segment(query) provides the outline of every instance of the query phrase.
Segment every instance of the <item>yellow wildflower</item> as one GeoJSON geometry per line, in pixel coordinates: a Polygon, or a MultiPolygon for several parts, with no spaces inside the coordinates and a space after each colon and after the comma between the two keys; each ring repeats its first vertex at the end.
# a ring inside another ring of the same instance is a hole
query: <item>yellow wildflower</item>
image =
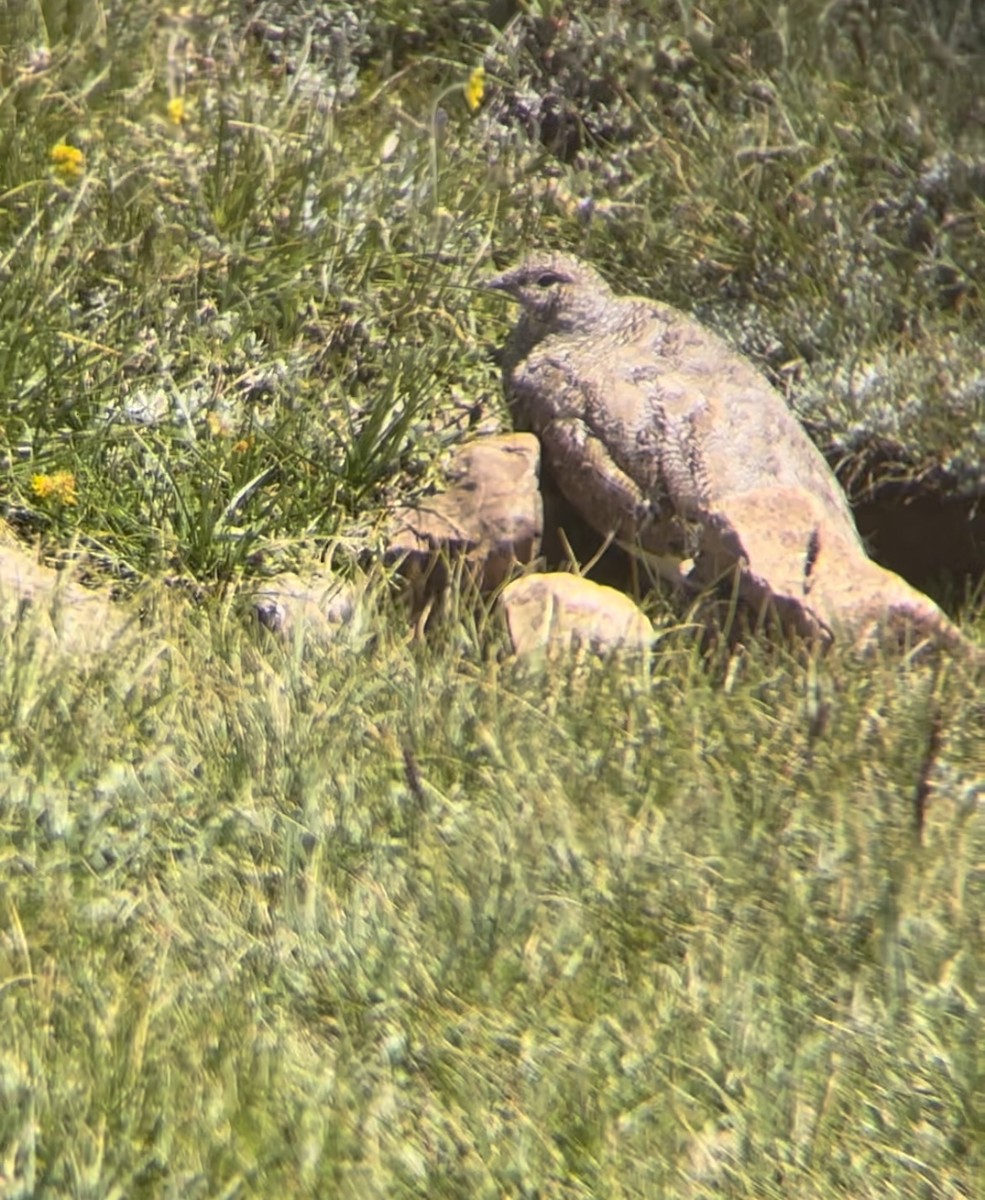
{"type": "Polygon", "coordinates": [[[240,454],[245,453],[252,448],[254,441],[253,436],[239,439],[231,448],[233,453],[240,454]]]}
{"type": "Polygon", "coordinates": [[[85,165],[85,155],[80,149],[60,141],[51,148],[50,157],[55,170],[63,178],[75,178],[81,174],[85,165]]]}
{"type": "Polygon", "coordinates": [[[180,125],[186,120],[186,108],[184,98],[180,96],[176,96],[169,99],[167,106],[167,113],[170,120],[175,124],[180,125]]]}
{"type": "Polygon", "coordinates": [[[206,423],[211,433],[214,437],[227,437],[231,435],[232,429],[230,422],[224,415],[211,410],[206,416],[206,423]]]}
{"type": "Polygon", "coordinates": [[[485,92],[485,67],[479,66],[472,71],[464,88],[466,103],[471,112],[475,112],[481,105],[485,92]]]}
{"type": "Polygon", "coordinates": [[[49,501],[66,506],[73,506],[77,504],[75,475],[67,471],[60,471],[52,474],[37,474],[32,477],[31,484],[31,489],[35,497],[42,501],[49,501]]]}

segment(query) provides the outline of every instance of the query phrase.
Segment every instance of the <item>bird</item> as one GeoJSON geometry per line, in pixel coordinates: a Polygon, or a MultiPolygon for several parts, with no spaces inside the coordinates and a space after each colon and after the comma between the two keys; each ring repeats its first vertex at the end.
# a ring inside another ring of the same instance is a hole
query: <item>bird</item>
{"type": "Polygon", "coordinates": [[[824,457],[763,371],[695,317],[657,299],[618,295],[594,266],[569,253],[536,251],[515,266],[484,280],[484,286],[520,304],[520,315],[501,355],[504,391],[516,428],[537,434],[548,475],[581,519],[597,532],[656,562],[658,572],[696,590],[737,577],[740,595],[760,610],[770,605],[787,625],[830,641],[835,626],[849,627],[858,641],[870,641],[877,626],[904,628],[951,644],[965,641],[932,600],[868,558],[845,494],[824,457]]]}
{"type": "Polygon", "coordinates": [[[767,484],[799,486],[815,496],[832,518],[857,535],[846,497],[822,455],[766,376],[719,336],[686,313],[651,298],[617,296],[596,268],[568,253],[533,254],[517,266],[486,281],[487,289],[503,292],[520,303],[522,312],[502,357],[504,387],[515,424],[539,435],[550,466],[567,498],[600,533],[622,528],[632,537],[640,500],[666,497],[681,518],[698,517],[720,499],[767,484]],[[577,483],[570,476],[567,452],[575,439],[597,452],[606,484],[597,494],[584,469],[577,483]],[[612,510],[613,482],[625,478],[634,504],[620,515],[612,510]]]}

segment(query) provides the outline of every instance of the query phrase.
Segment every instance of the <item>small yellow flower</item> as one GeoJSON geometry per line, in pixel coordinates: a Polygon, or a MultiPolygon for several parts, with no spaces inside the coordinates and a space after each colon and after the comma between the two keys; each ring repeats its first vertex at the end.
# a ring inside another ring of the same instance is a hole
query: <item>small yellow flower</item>
{"type": "Polygon", "coordinates": [[[75,506],[77,502],[75,475],[70,472],[60,471],[52,474],[37,474],[32,477],[31,484],[31,490],[35,497],[42,501],[50,501],[65,506],[75,506]]]}
{"type": "Polygon", "coordinates": [[[485,92],[485,77],[486,73],[484,67],[480,66],[472,71],[464,89],[466,103],[470,111],[475,112],[481,105],[485,92]]]}
{"type": "Polygon", "coordinates": [[[233,453],[240,454],[246,453],[252,448],[254,439],[251,436],[246,438],[242,438],[232,445],[231,449],[233,453]]]}
{"type": "Polygon", "coordinates": [[[210,432],[215,437],[227,437],[231,435],[232,431],[231,425],[227,418],[222,414],[212,411],[207,414],[205,419],[210,432]]]}
{"type": "Polygon", "coordinates": [[[175,124],[180,125],[186,120],[186,105],[183,97],[179,96],[175,96],[168,101],[167,108],[167,113],[170,120],[175,124]]]}
{"type": "Polygon", "coordinates": [[[55,170],[63,178],[75,178],[81,174],[85,165],[85,155],[80,149],[60,141],[51,148],[50,157],[55,170]]]}

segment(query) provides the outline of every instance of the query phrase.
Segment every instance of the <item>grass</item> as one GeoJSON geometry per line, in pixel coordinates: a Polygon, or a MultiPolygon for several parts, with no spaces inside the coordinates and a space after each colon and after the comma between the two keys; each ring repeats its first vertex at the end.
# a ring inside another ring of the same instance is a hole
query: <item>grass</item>
{"type": "MultiPolygon", "coordinates": [[[[985,1174],[981,937],[985,709],[974,665],[797,653],[763,643],[703,655],[669,614],[654,660],[516,665],[494,617],[454,602],[423,641],[375,576],[335,644],[264,639],[235,615],[241,588],[332,546],[335,567],[355,576],[387,510],[434,485],[447,447],[506,420],[491,354],[510,318],[472,289],[491,263],[537,243],[575,248],[617,282],[696,309],[765,363],[828,440],[851,456],[895,438],[916,473],[937,462],[974,490],[983,430],[977,274],[985,239],[978,177],[982,132],[966,111],[983,47],[942,6],[880,8],[859,25],[810,0],[789,4],[785,27],[764,5],[545,6],[495,26],[474,6],[362,5],[262,5],[177,10],[142,4],[24,5],[0,32],[0,492],[6,519],[51,562],[81,552],[83,572],[129,596],[139,616],[110,654],[85,658],[47,651],[34,612],[0,630],[0,1196],[793,1197],[974,1197],[985,1174]],[[488,72],[483,106],[472,113],[463,90],[477,64],[488,72]]],[[[980,637],[981,615],[971,603],[957,616],[980,637]]]]}
{"type": "Polygon", "coordinates": [[[980,1063],[981,701],[968,705],[968,672],[833,660],[812,676],[763,646],[717,673],[686,644],[667,645],[649,676],[616,661],[529,675],[454,637],[422,650],[396,631],[313,655],[260,647],[237,626],[183,621],[181,640],[140,634],[117,660],[84,671],[58,660],[40,669],[30,645],[7,644],[2,679],[5,774],[2,798],[5,892],[2,1159],[9,1195],[680,1195],[972,1195],[983,1166],[980,1063]],[[916,828],[918,782],[928,771],[933,788],[921,831],[916,828]],[[937,757],[928,760],[931,724],[948,712],[937,757]],[[813,721],[819,702],[829,711],[822,736],[813,721]]]}

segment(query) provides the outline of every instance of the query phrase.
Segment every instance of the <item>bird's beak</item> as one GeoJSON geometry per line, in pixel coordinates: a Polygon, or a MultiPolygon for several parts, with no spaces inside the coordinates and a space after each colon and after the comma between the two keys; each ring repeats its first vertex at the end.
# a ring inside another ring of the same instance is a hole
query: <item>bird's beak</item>
{"type": "Polygon", "coordinates": [[[510,294],[512,290],[511,284],[508,278],[508,273],[503,273],[479,281],[479,286],[486,290],[491,290],[503,292],[510,294]]]}

